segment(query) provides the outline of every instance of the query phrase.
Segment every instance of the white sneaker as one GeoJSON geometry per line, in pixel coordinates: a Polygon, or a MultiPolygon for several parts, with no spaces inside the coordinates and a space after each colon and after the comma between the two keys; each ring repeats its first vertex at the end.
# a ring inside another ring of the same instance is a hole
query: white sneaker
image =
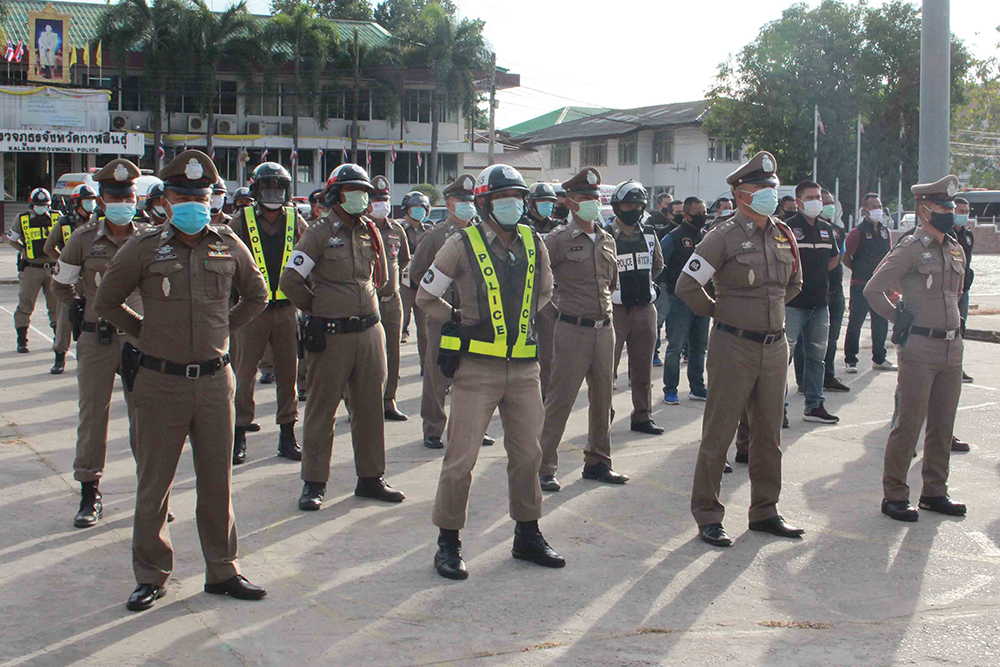
{"type": "Polygon", "coordinates": [[[873,369],[877,370],[888,371],[898,371],[898,366],[893,363],[887,359],[883,363],[873,364],[873,369]]]}
{"type": "Polygon", "coordinates": [[[857,374],[858,372],[857,366],[856,362],[852,363],[847,361],[846,366],[846,372],[849,374],[857,374]]]}

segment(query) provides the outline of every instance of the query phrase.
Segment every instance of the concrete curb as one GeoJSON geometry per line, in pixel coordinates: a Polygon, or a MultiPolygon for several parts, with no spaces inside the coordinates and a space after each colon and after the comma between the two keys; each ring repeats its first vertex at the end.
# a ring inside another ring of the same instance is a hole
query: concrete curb
{"type": "Polygon", "coordinates": [[[973,329],[966,329],[964,336],[965,340],[972,340],[981,342],[1000,343],[1000,331],[983,330],[973,329]]]}

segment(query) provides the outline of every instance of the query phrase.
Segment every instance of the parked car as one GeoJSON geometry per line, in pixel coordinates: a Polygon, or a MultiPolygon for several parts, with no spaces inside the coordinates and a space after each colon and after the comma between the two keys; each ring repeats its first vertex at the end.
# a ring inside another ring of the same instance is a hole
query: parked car
{"type": "Polygon", "coordinates": [[[435,225],[447,218],[448,212],[447,207],[432,207],[428,214],[426,221],[431,224],[435,225]]]}

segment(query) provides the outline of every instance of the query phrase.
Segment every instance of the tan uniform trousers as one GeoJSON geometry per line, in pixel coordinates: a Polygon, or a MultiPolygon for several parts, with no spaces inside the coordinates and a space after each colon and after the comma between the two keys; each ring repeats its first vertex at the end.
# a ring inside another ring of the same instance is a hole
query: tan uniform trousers
{"type": "Polygon", "coordinates": [[[962,383],[963,342],[960,337],[950,341],[911,334],[897,356],[899,364],[898,379],[898,416],[888,438],[884,460],[883,485],[885,499],[891,501],[904,501],[909,499],[909,489],[906,480],[921,428],[926,418],[922,474],[923,484],[921,496],[936,497],[947,495],[951,442],[962,383]]]}
{"type": "Polygon", "coordinates": [[[138,429],[135,449],[138,481],[133,533],[133,566],[137,583],[164,586],[173,570],[173,552],[166,518],[172,485],[185,440],[189,435],[196,476],[196,520],[206,567],[206,583],[221,583],[240,573],[237,560],[238,546],[236,523],[231,501],[231,482],[235,411],[234,405],[235,377],[229,366],[214,374],[192,379],[140,368],[132,392],[138,429]]]}
{"type": "Polygon", "coordinates": [[[19,274],[19,301],[14,315],[15,327],[30,327],[30,321],[40,289],[44,292],[48,314],[49,327],[56,328],[58,319],[58,301],[51,290],[51,275],[48,269],[37,267],[27,266],[19,274]]]}
{"type": "Polygon", "coordinates": [[[277,307],[271,306],[234,334],[238,341],[239,355],[236,366],[236,426],[245,427],[255,420],[255,402],[254,398],[258,366],[269,343],[272,350],[277,391],[276,424],[296,423],[298,416],[298,403],[296,393],[296,378],[298,365],[296,327],[296,309],[290,305],[277,307]]]}
{"type": "Polygon", "coordinates": [[[554,475],[558,467],[558,448],[584,379],[588,384],[589,418],[588,442],[584,454],[585,465],[603,463],[611,464],[610,413],[612,408],[614,333],[613,327],[592,328],[579,326],[558,320],[555,325],[551,380],[544,404],[545,416],[540,443],[543,454],[539,475],[554,475]]]}
{"type": "Polygon", "coordinates": [[[357,477],[381,477],[385,471],[384,413],[382,400],[386,375],[386,359],[384,331],[380,323],[362,332],[326,335],[327,349],[322,352],[307,352],[307,392],[309,397],[305,410],[301,476],[304,482],[325,483],[329,477],[334,437],[334,425],[341,398],[348,390],[352,399],[351,418],[351,433],[357,477]]]}
{"type": "MultiPolygon", "coordinates": [[[[259,365],[259,370],[263,373],[274,373],[273,356],[270,343],[265,346],[265,351],[259,365]]],[[[299,391],[306,391],[306,365],[304,360],[300,359],[297,366],[296,386],[299,391]]],[[[231,356],[233,345],[234,337],[231,341],[231,356]]],[[[233,354],[234,364],[236,359],[233,354]]]]}
{"type": "Polygon", "coordinates": [[[750,443],[750,433],[749,418],[745,409],[744,410],[741,417],[739,423],[736,436],[736,454],[749,453],[750,443]]]}
{"type": "Polygon", "coordinates": [[[408,330],[412,312],[412,318],[415,323],[415,332],[417,343],[420,364],[420,368],[424,369],[424,361],[426,356],[427,340],[427,327],[426,316],[422,310],[414,304],[415,302],[417,290],[404,286],[400,286],[400,294],[402,302],[403,322],[403,328],[408,330]]]}
{"type": "Polygon", "coordinates": [[[58,353],[66,353],[70,348],[72,336],[72,326],[68,318],[68,313],[69,305],[60,301],[57,308],[57,313],[56,332],[54,338],[53,350],[58,353]]]}
{"type": "MultiPolygon", "coordinates": [[[[77,374],[79,397],[79,422],[74,463],[74,480],[81,482],[97,481],[102,477],[106,462],[108,429],[110,409],[114,387],[121,364],[121,347],[125,339],[113,332],[110,345],[99,344],[97,333],[82,332],[77,342],[77,374]]],[[[129,420],[129,443],[134,457],[136,442],[136,423],[134,407],[131,393],[123,391],[129,420]]]]}
{"type": "Polygon", "coordinates": [[[385,301],[381,296],[379,302],[380,316],[386,337],[387,373],[384,394],[384,408],[388,408],[394,405],[399,379],[400,355],[400,344],[402,328],[402,305],[399,293],[385,301]]]}
{"type": "Polygon", "coordinates": [[[423,433],[424,437],[432,436],[441,437],[444,433],[447,422],[447,415],[445,411],[446,392],[451,381],[443,375],[437,362],[441,338],[441,323],[429,318],[426,322],[426,335],[427,347],[423,370],[421,405],[420,412],[423,424],[423,433]]]}
{"type": "Polygon", "coordinates": [[[699,526],[722,522],[725,509],[719,498],[727,453],[736,432],[743,409],[747,411],[753,431],[749,454],[749,473],[751,488],[750,522],[763,520],[776,516],[781,484],[781,459],[780,440],[788,359],[788,347],[784,337],[769,346],[714,329],[711,333],[707,362],[708,380],[708,398],[704,413],[702,439],[696,464],[691,501],[692,514],[699,526]]]}
{"type": "Polygon", "coordinates": [[[444,458],[432,515],[432,522],[440,528],[459,530],[465,527],[472,474],[489,422],[498,407],[504,428],[504,445],[508,458],[507,472],[510,516],[516,521],[530,521],[540,519],[542,512],[542,499],[538,471],[542,456],[538,441],[544,416],[537,363],[533,362],[480,358],[464,355],[453,379],[452,390],[452,416],[448,424],[448,445],[444,458]]]}
{"type": "Polygon", "coordinates": [[[631,418],[633,424],[652,420],[652,362],[656,341],[656,308],[652,303],[630,307],[613,304],[613,322],[615,334],[614,366],[617,370],[624,345],[628,344],[628,367],[633,407],[631,418]]]}
{"type": "Polygon", "coordinates": [[[547,389],[550,376],[553,353],[556,308],[550,302],[536,314],[535,329],[537,340],[538,357],[540,372],[540,382],[543,401],[547,393],[547,389]]]}

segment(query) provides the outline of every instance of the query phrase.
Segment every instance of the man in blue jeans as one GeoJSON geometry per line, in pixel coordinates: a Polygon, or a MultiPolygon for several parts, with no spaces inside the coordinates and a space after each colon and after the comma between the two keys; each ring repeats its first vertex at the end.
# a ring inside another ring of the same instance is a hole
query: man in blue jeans
{"type": "Polygon", "coordinates": [[[829,271],[839,263],[840,255],[832,226],[819,217],[823,211],[822,187],[812,181],[803,181],[796,186],[795,199],[798,211],[786,221],[798,244],[803,281],[802,292],[786,305],[786,335],[790,345],[804,345],[805,362],[802,377],[806,397],[804,420],[817,423],[836,424],[840,418],[827,412],[824,406],[823,388],[830,321],[829,309],[829,271]]]}
{"type": "Polygon", "coordinates": [[[706,206],[704,201],[696,197],[689,197],[683,201],[683,222],[664,237],[661,243],[665,267],[662,277],[669,301],[669,317],[667,321],[667,334],[668,344],[664,362],[664,403],[671,405],[678,404],[677,390],[679,382],[681,353],[685,346],[689,348],[687,373],[690,389],[689,398],[705,402],[707,395],[704,379],[705,358],[709,329],[710,318],[695,315],[686,303],[674,294],[674,287],[681,272],[686,265],[701,237],[701,232],[706,220],[706,206]]]}

